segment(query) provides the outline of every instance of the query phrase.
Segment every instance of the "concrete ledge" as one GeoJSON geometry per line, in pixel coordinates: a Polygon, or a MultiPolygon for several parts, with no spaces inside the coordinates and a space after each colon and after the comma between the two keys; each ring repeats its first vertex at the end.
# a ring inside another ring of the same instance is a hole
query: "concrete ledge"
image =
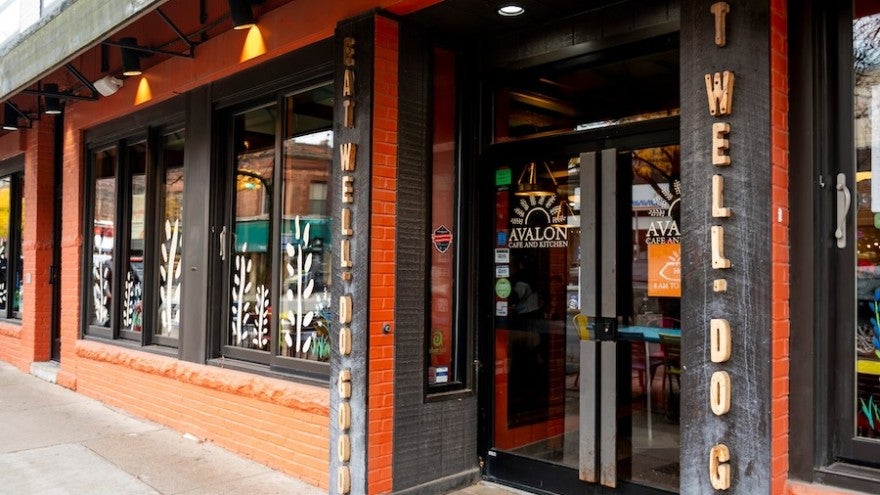
{"type": "Polygon", "coordinates": [[[60,367],[59,363],[52,361],[48,361],[46,362],[32,362],[30,368],[30,374],[42,380],[52,383],[57,383],[57,377],[60,367]]]}
{"type": "Polygon", "coordinates": [[[453,490],[476,484],[480,479],[480,473],[479,468],[475,468],[454,474],[403,490],[392,492],[396,495],[429,495],[447,493],[453,490]]]}

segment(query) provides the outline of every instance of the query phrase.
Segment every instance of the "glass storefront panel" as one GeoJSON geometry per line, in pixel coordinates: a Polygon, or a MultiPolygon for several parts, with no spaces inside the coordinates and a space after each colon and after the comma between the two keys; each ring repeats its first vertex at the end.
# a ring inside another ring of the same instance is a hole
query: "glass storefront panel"
{"type": "Polygon", "coordinates": [[[284,153],[281,240],[281,256],[279,302],[280,309],[278,355],[328,362],[330,354],[331,309],[330,304],[332,235],[328,189],[333,152],[332,112],[325,114],[316,109],[333,109],[333,88],[327,85],[286,98],[287,116],[287,130],[283,144],[284,153]]]}
{"type": "Polygon", "coordinates": [[[268,351],[272,329],[270,302],[271,272],[271,256],[269,251],[271,234],[275,156],[276,105],[251,110],[235,117],[235,153],[234,228],[234,249],[231,276],[231,313],[228,345],[268,351]]]}
{"type": "Polygon", "coordinates": [[[146,191],[147,185],[146,172],[147,147],[145,141],[128,146],[128,166],[131,171],[130,194],[129,200],[131,209],[128,226],[129,232],[127,250],[129,259],[125,271],[125,277],[122,288],[121,331],[141,332],[143,328],[143,298],[144,264],[146,204],[146,191]]]}
{"type": "MultiPolygon", "coordinates": [[[[593,315],[583,314],[584,290],[599,290],[582,278],[588,264],[598,265],[616,258],[617,307],[615,346],[616,368],[601,371],[616,375],[616,478],[671,491],[678,491],[680,439],[677,402],[680,392],[680,306],[681,288],[679,211],[680,205],[680,153],[678,145],[615,153],[617,217],[601,219],[601,213],[583,207],[582,190],[603,191],[613,186],[601,183],[586,187],[580,164],[585,155],[553,157],[532,161],[500,164],[495,170],[494,281],[495,360],[493,438],[494,449],[575,469],[580,468],[580,446],[585,407],[600,409],[600,404],[585,404],[581,395],[587,381],[598,381],[592,370],[582,373],[582,340],[597,340],[593,315]],[[594,260],[582,260],[582,225],[599,232],[602,223],[617,232],[616,253],[596,252],[594,260]]],[[[611,400],[600,395],[596,401],[611,400]]]]}
{"type": "Polygon", "coordinates": [[[880,438],[880,189],[880,181],[872,177],[875,170],[880,175],[880,42],[876,34],[880,26],[880,15],[875,7],[857,1],[857,15],[853,22],[854,96],[854,127],[856,158],[856,189],[853,193],[856,213],[856,226],[854,236],[857,249],[856,258],[856,296],[855,307],[857,318],[854,347],[856,373],[854,413],[856,436],[870,438],[880,438]]]}
{"type": "Polygon", "coordinates": [[[89,306],[89,324],[109,328],[111,319],[111,302],[113,294],[111,279],[115,248],[116,184],[117,149],[113,147],[94,152],[92,159],[94,168],[93,215],[94,220],[92,253],[91,297],[87,298],[89,306]]]}
{"type": "Polygon", "coordinates": [[[184,148],[185,140],[183,130],[166,135],[162,139],[162,165],[166,171],[161,193],[164,199],[160,204],[163,215],[161,227],[159,231],[160,249],[158,263],[159,304],[156,309],[158,313],[156,334],[163,337],[179,338],[181,302],[180,296],[181,286],[181,270],[183,227],[184,179],[184,148]]]}

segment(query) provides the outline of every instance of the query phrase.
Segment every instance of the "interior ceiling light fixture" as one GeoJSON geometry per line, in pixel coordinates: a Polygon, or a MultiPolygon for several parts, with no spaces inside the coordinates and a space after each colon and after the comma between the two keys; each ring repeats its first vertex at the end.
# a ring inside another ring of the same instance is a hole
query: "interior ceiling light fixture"
{"type": "Polygon", "coordinates": [[[540,196],[555,195],[558,186],[554,177],[546,162],[541,163],[548,174],[549,180],[539,181],[537,169],[537,163],[531,162],[524,168],[519,177],[514,195],[519,196],[540,196]]]}
{"type": "Polygon", "coordinates": [[[59,88],[57,84],[53,83],[48,83],[44,85],[45,97],[44,95],[45,108],[44,112],[49,115],[57,115],[62,113],[62,109],[60,99],[56,96],[52,96],[55,94],[59,94],[59,88]]]}
{"type": "Polygon", "coordinates": [[[250,0],[228,0],[229,7],[234,29],[239,30],[243,30],[248,29],[254,26],[256,22],[252,9],[250,0]]]}
{"type": "Polygon", "coordinates": [[[521,5],[513,3],[505,4],[499,7],[497,11],[498,14],[505,17],[512,17],[519,16],[524,14],[525,10],[521,5]]]}
{"type": "Polygon", "coordinates": [[[130,37],[126,37],[119,40],[123,70],[123,75],[128,76],[128,77],[142,75],[140,64],[141,53],[132,47],[137,47],[137,42],[136,38],[130,37]]]}

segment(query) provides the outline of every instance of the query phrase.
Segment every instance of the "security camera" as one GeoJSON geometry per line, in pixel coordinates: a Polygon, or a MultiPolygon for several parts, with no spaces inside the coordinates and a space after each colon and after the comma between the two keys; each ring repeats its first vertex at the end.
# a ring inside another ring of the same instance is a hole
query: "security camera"
{"type": "Polygon", "coordinates": [[[96,90],[103,96],[110,96],[119,90],[123,85],[123,81],[113,76],[107,75],[96,81],[93,84],[96,90]]]}

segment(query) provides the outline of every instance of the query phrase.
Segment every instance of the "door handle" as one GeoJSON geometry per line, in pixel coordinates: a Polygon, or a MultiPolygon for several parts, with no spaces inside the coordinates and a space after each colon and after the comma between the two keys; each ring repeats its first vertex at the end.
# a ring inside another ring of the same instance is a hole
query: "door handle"
{"type": "Polygon", "coordinates": [[[847,242],[846,233],[846,225],[847,217],[851,204],[851,194],[849,189],[846,185],[846,176],[842,172],[837,175],[836,192],[836,204],[837,226],[835,232],[835,236],[837,240],[837,247],[842,249],[846,247],[847,242]]]}
{"type": "Polygon", "coordinates": [[[221,260],[224,261],[226,260],[226,244],[227,230],[226,226],[223,226],[219,234],[219,252],[221,260]]]}

